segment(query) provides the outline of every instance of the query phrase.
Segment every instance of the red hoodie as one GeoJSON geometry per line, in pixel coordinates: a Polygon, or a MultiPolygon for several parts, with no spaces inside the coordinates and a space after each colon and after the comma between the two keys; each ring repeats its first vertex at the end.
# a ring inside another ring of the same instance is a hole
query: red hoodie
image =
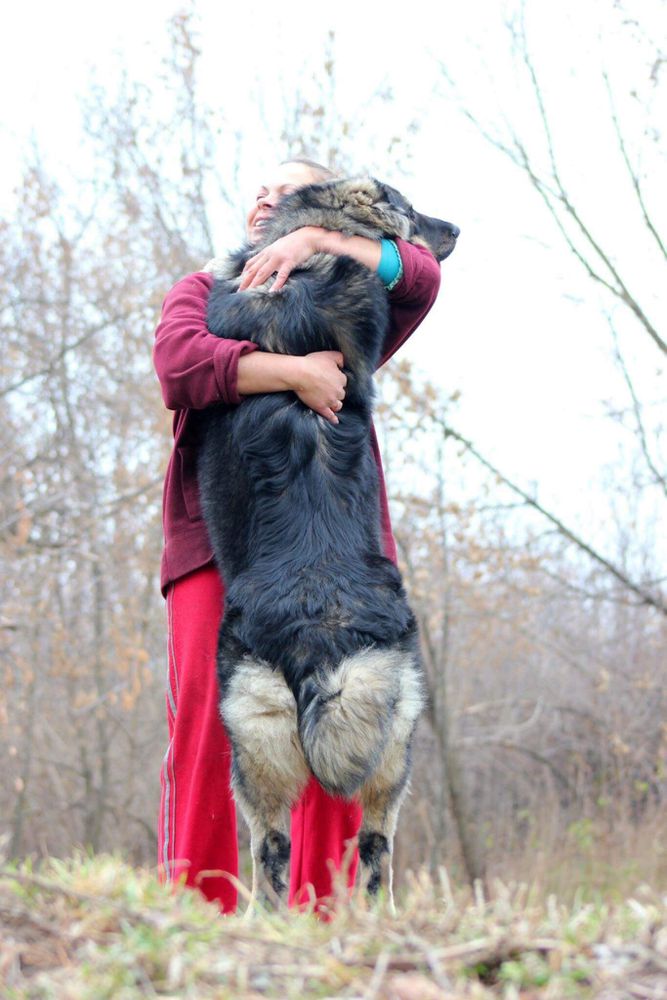
{"type": "MultiPolygon", "coordinates": [[[[209,332],[206,325],[208,294],[215,278],[209,273],[195,273],[180,280],[166,296],[155,335],[153,358],[166,407],[175,411],[173,420],[174,448],[167,467],[163,497],[164,546],[161,569],[161,588],[164,596],[170,583],[190,572],[213,562],[213,555],[200,509],[196,473],[196,450],[189,417],[191,411],[219,403],[241,404],[243,399],[236,388],[239,357],[258,348],[255,343],[217,337],[209,332]]],[[[428,250],[397,239],[403,265],[403,277],[389,294],[390,308],[390,326],[380,364],[386,362],[408,338],[432,307],[440,286],[439,264],[428,250]]],[[[378,467],[382,532],[386,555],[396,561],[396,549],[392,533],[380,455],[375,431],[372,427],[370,441],[378,467]]]]}

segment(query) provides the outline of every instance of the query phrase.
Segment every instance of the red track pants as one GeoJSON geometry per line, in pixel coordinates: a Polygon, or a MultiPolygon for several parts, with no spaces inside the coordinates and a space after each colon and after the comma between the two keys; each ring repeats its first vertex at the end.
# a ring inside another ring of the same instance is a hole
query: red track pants
{"type": "MultiPolygon", "coordinates": [[[[215,661],[219,624],[222,616],[224,591],[216,568],[206,566],[171,584],[167,596],[168,642],[167,716],[170,739],[161,772],[161,798],[158,834],[159,869],[162,880],[173,881],[185,874],[186,884],[198,887],[209,900],[218,900],[223,912],[234,912],[237,901],[236,887],[221,872],[238,876],[238,854],[235,807],[230,787],[231,747],[219,716],[215,661]]],[[[292,813],[289,905],[309,901],[308,883],[319,900],[332,895],[332,866],[339,871],[347,841],[357,835],[363,816],[359,804],[330,797],[313,777],[292,813]]],[[[350,887],[354,881],[358,859],[356,849],[348,873],[350,887]]]]}

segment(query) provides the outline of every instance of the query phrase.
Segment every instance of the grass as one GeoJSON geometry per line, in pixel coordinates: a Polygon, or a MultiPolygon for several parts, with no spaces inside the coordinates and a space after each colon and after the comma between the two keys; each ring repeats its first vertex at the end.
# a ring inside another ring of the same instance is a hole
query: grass
{"type": "Polygon", "coordinates": [[[132,868],[116,857],[79,855],[67,860],[50,859],[34,870],[30,863],[0,867],[0,991],[3,998],[57,998],[61,1000],[129,1000],[137,997],[204,998],[356,998],[360,1000],[449,1000],[500,997],[510,1000],[565,1000],[570,997],[599,997],[608,1000],[656,1000],[667,995],[667,900],[644,886],[623,902],[587,899],[584,890],[567,906],[526,886],[496,884],[488,894],[452,889],[443,868],[436,884],[424,874],[412,876],[394,917],[381,905],[370,906],[363,900],[338,900],[332,920],[325,922],[308,913],[257,911],[249,923],[240,916],[224,917],[194,891],[160,885],[150,871],[132,868]]]}

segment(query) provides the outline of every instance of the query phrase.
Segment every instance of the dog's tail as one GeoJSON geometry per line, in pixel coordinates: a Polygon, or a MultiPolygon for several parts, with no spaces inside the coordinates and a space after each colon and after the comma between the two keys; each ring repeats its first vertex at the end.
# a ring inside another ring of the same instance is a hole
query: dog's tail
{"type": "Polygon", "coordinates": [[[298,696],[298,730],[303,750],[310,769],[327,792],[349,798],[354,795],[376,770],[390,737],[407,739],[423,706],[423,693],[414,655],[396,647],[365,649],[344,659],[333,671],[315,671],[302,683],[298,696]]]}

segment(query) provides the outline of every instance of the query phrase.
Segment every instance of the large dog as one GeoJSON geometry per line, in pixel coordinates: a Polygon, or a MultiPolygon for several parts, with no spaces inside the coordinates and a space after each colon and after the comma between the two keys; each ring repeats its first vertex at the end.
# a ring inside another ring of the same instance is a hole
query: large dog
{"type": "Polygon", "coordinates": [[[290,391],[251,396],[237,407],[212,407],[200,412],[201,432],[198,472],[202,507],[226,594],[217,658],[221,714],[233,748],[232,781],[236,800],[250,827],[254,897],[262,871],[270,898],[282,896],[289,857],[289,813],[313,773],[327,791],[346,797],[358,796],[364,809],[358,848],[366,887],[373,894],[384,883],[391,897],[391,853],[398,812],[408,781],[412,737],[424,700],[416,623],[405,596],[398,570],[381,550],[377,468],[370,447],[372,375],[379,361],[389,319],[388,296],[378,276],[350,257],[318,254],[292,273],[280,293],[269,294],[270,284],[238,293],[239,276],[248,258],[286,233],[307,225],[373,238],[399,237],[427,246],[440,261],[453,250],[459,230],[448,223],[418,214],[398,191],[371,178],[334,180],[301,188],[281,201],[262,233],[262,241],[208,265],[216,278],[210,294],[207,325],[217,336],[255,341],[262,350],[297,355],[320,350],[341,350],[348,378],[345,401],[337,426],[313,412],[290,391]]]}

